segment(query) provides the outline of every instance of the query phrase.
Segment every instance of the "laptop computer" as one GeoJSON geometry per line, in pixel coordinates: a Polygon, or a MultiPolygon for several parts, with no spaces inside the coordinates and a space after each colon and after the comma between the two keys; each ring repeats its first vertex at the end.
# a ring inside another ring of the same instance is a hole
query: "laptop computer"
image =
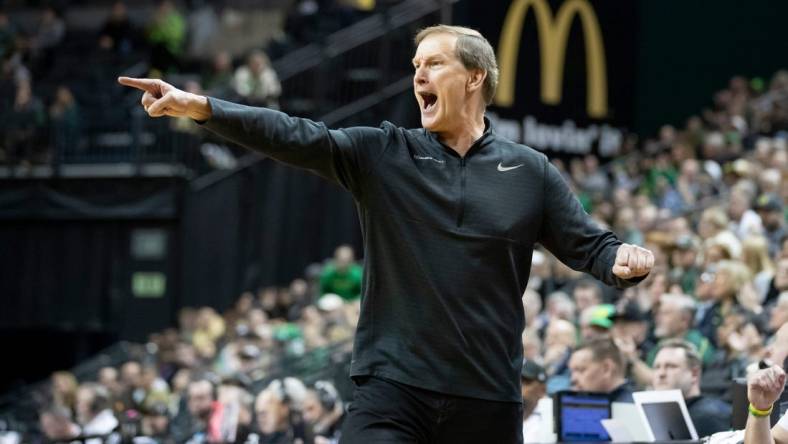
{"type": "Polygon", "coordinates": [[[681,390],[661,390],[659,391],[645,391],[633,393],[633,397],[646,427],[649,441],[698,440],[697,432],[691,419],[682,394],[681,390]]]}
{"type": "Polygon", "coordinates": [[[607,395],[603,393],[582,392],[574,391],[560,391],[555,393],[553,402],[556,437],[559,442],[574,442],[581,441],[585,442],[610,441],[610,437],[600,420],[611,418],[611,402],[607,395]]]}

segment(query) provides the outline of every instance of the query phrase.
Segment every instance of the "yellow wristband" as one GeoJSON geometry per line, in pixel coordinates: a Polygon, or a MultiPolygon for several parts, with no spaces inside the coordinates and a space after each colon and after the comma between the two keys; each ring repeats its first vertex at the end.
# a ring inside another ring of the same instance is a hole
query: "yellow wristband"
{"type": "Polygon", "coordinates": [[[767,417],[771,415],[773,409],[773,405],[768,408],[770,409],[766,410],[760,410],[755,407],[751,402],[748,407],[749,412],[754,416],[759,418],[763,417],[767,417]]]}

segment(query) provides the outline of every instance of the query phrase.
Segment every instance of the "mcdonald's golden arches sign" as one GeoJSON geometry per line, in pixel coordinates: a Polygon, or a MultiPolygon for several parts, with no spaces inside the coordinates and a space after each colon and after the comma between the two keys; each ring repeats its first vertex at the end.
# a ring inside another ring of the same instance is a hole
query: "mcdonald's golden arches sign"
{"type": "Polygon", "coordinates": [[[490,113],[516,140],[518,134],[521,142],[545,145],[534,148],[577,154],[593,151],[599,152],[600,144],[605,144],[602,155],[613,155],[613,146],[632,124],[634,81],[636,14],[634,2],[617,2],[585,0],[503,0],[495,2],[471,2],[468,25],[479,29],[495,47],[500,69],[500,81],[490,113]]]}

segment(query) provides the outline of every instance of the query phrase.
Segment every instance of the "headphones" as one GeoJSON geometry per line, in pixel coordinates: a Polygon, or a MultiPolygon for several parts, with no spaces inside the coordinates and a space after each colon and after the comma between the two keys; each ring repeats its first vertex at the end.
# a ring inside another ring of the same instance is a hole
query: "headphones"
{"type": "Polygon", "coordinates": [[[314,388],[316,393],[317,393],[319,401],[325,411],[333,411],[339,400],[339,395],[337,390],[333,384],[329,381],[321,380],[314,383],[314,388]]]}

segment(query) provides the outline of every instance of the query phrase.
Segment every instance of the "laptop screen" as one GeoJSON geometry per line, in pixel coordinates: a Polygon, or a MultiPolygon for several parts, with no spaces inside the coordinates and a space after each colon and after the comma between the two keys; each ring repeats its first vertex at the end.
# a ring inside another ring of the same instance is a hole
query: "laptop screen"
{"type": "Polygon", "coordinates": [[[686,423],[680,406],[678,402],[669,401],[667,402],[661,402],[643,403],[642,406],[656,441],[683,440],[691,440],[692,436],[686,423]]]}
{"type": "Polygon", "coordinates": [[[572,392],[560,392],[556,394],[557,400],[556,405],[558,410],[556,415],[558,436],[558,441],[609,441],[610,438],[601,422],[602,419],[610,419],[611,401],[603,394],[572,392]]]}

